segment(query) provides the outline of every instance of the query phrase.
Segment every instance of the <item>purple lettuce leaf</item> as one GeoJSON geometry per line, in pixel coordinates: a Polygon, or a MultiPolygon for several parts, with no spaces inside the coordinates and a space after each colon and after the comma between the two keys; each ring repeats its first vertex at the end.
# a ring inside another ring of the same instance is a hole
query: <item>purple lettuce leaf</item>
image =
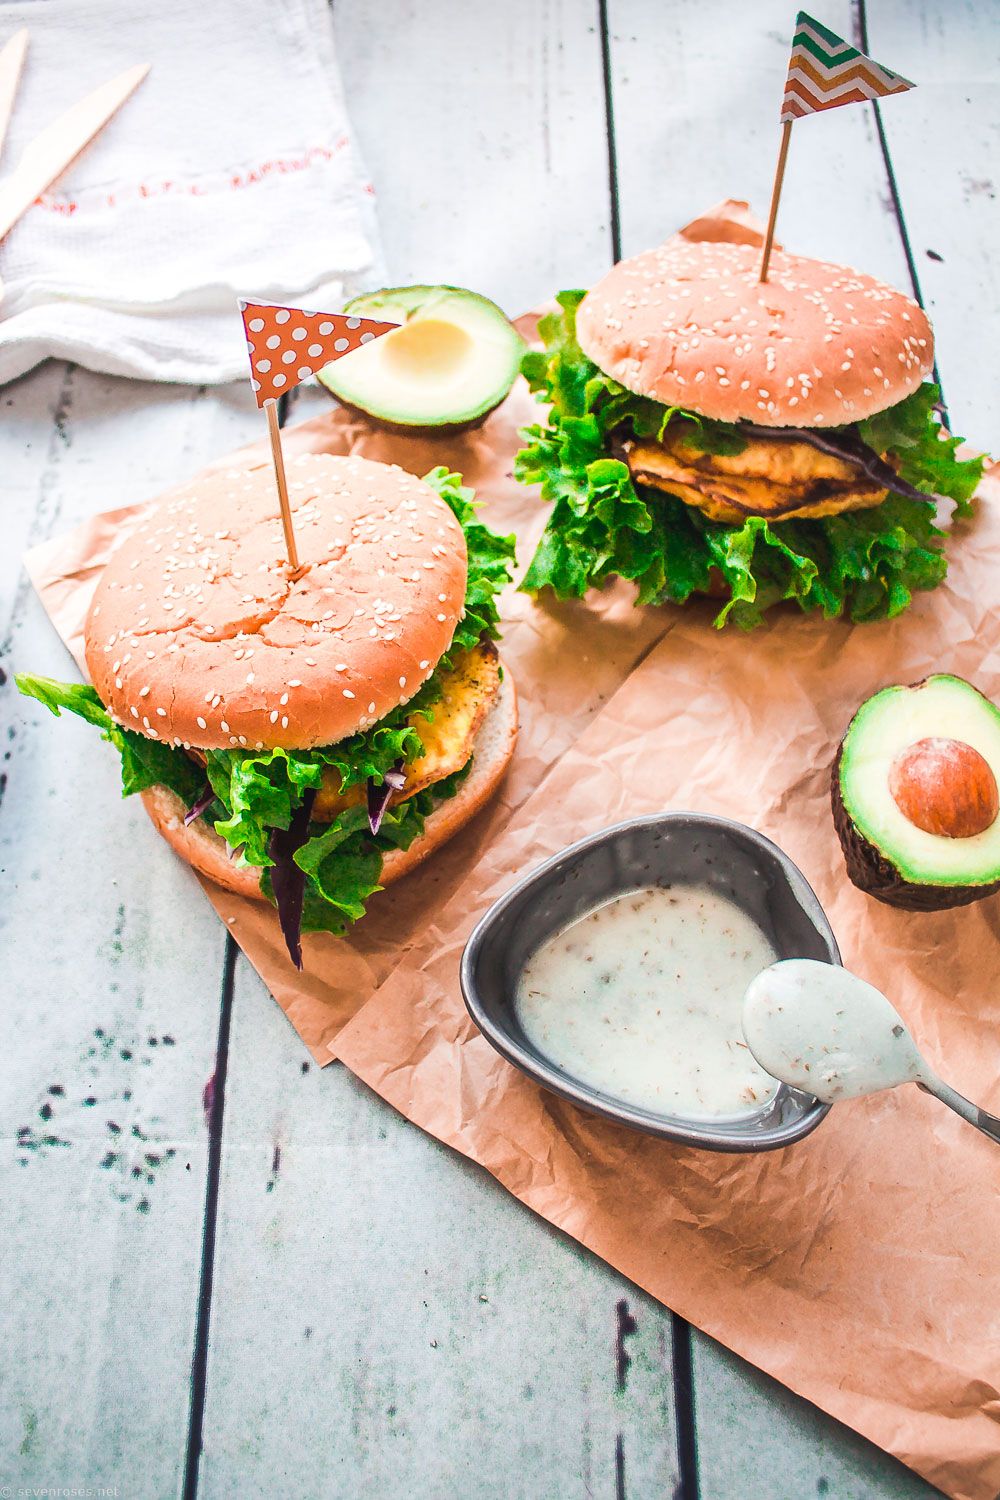
{"type": "Polygon", "coordinates": [[[394,792],[401,790],[405,786],[406,778],[403,768],[404,762],[400,760],[383,774],[381,784],[372,778],[367,782],[367,808],[369,825],[372,835],[377,834],[394,792]]]}
{"type": "Polygon", "coordinates": [[[183,819],[184,825],[188,826],[205,812],[215,799],[215,793],[210,784],[206,782],[205,788],[195,802],[190,806],[183,819]]]}
{"type": "Polygon", "coordinates": [[[893,493],[917,500],[925,501],[935,498],[902,480],[891,465],[877,454],[852,429],[774,428],[745,422],[740,424],[740,430],[753,437],[804,442],[821,452],[848,462],[872,483],[893,493]]]}
{"type": "Polygon", "coordinates": [[[304,791],[302,804],[294,812],[287,830],[276,829],[271,832],[268,852],[274,862],[269,871],[270,881],[282,931],[291,960],[297,969],[302,970],[301,924],[306,874],[294,861],[294,855],[308,839],[311,816],[316,794],[315,788],[304,791]]]}

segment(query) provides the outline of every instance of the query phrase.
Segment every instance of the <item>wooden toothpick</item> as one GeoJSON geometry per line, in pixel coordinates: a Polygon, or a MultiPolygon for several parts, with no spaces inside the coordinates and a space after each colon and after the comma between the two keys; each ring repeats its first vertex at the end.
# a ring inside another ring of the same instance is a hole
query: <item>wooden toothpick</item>
{"type": "Polygon", "coordinates": [[[292,580],[297,579],[303,571],[299,560],[288,496],[276,401],[268,398],[264,403],[267,419],[275,476],[281,511],[281,516],[292,580]]]}
{"type": "Polygon", "coordinates": [[[778,208],[781,193],[791,135],[792,120],[783,122],[781,140],[771,198],[769,214],[758,282],[763,283],[767,281],[768,268],[773,244],[778,208]]]}

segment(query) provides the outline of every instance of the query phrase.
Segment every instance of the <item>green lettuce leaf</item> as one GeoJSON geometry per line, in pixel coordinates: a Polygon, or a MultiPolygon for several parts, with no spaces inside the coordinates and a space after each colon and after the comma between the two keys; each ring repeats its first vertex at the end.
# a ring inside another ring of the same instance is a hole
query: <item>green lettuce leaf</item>
{"type": "MultiPolygon", "coordinates": [[[[543,536],[520,586],[532,595],[551,587],[558,597],[582,597],[588,588],[618,575],[636,583],[638,604],[679,603],[722,582],[728,596],[714,623],[751,628],[776,604],[791,599],[802,609],[863,621],[895,616],[907,607],[916,591],[935,587],[947,569],[933,503],[893,495],[877,507],[822,519],[773,523],[754,516],[738,526],[713,522],[675,497],[634,482],[626,464],[612,454],[615,435],[661,438],[668,423],[685,423],[685,441],[703,453],[737,454],[747,445],[738,425],[718,422],[633,394],[605,375],[584,355],[576,339],[575,316],[583,291],[560,293],[560,312],[543,316],[538,327],[546,349],[527,352],[521,366],[529,385],[549,406],[548,421],[525,429],[514,472],[523,483],[540,485],[542,497],[552,507],[543,536]]],[[[928,383],[890,410],[857,426],[860,437],[876,451],[895,453],[903,479],[931,494],[952,497],[959,512],[966,511],[982,472],[982,460],[957,460],[959,442],[944,432],[936,416],[938,388],[928,383]]]]}
{"type": "Polygon", "coordinates": [[[14,679],[21,693],[42,703],[58,716],[64,711],[72,712],[100,729],[103,737],[119,750],[122,765],[123,797],[143,791],[155,785],[165,785],[188,806],[193,805],[205,788],[205,775],[182,751],[124,728],[113,721],[93,687],[79,683],[63,683],[47,678],[22,674],[14,679]]]}
{"type": "MultiPolygon", "coordinates": [[[[461,771],[387,810],[377,836],[371,836],[364,807],[349,808],[330,825],[313,824],[314,836],[295,854],[295,860],[307,874],[303,907],[302,930],[339,932],[364,915],[369,897],[381,889],[380,881],[383,858],[392,849],[407,849],[423,832],[427,817],[435,807],[455,794],[471,770],[471,759],[461,771]]],[[[262,871],[262,888],[270,898],[268,871],[262,871]]]]}
{"type": "Polygon", "coordinates": [[[982,476],[984,460],[980,457],[962,460],[955,456],[964,439],[948,435],[936,417],[941,390],[932,382],[925,382],[905,400],[856,425],[861,439],[878,453],[891,452],[897,457],[901,476],[916,487],[955,500],[958,513],[967,513],[971,508],[970,502],[982,476]]]}

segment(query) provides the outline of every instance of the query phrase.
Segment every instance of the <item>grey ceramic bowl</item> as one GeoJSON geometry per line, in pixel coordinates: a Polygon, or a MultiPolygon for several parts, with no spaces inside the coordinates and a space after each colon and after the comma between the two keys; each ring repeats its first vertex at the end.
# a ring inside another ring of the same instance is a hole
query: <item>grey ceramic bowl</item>
{"type": "Polygon", "coordinates": [[[474,1021],[496,1050],[535,1081],[589,1111],[628,1126],[690,1146],[730,1152],[754,1152],[785,1146],[803,1138],[821,1122],[829,1107],[807,1094],[782,1084],[774,1098],[758,1112],[729,1119],[701,1120],[643,1110],[581,1082],[538,1051],[521,1030],[513,1004],[517,981],[528,957],[548,936],[614,895],[652,884],[674,882],[707,885],[743,908],[765,933],[780,958],[805,957],[840,964],[836,940],[818,900],[800,871],[774,843],[744,825],[719,817],[681,812],[638,818],[609,828],[575,843],[527,875],[488,910],[468,940],[461,963],[461,983],[466,1005],[474,1021]]]}

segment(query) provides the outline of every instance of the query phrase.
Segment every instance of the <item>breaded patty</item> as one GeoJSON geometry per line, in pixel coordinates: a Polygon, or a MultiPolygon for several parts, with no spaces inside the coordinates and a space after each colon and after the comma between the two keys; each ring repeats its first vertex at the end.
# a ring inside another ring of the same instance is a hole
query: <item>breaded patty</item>
{"type": "Polygon", "coordinates": [[[626,458],[630,471],[638,481],[668,492],[703,511],[711,520],[737,525],[750,515],[778,520],[816,518],[879,505],[889,492],[868,483],[853,465],[802,442],[752,437],[739,455],[709,455],[681,441],[680,435],[668,432],[663,443],[639,440],[626,446],[626,458]]]}
{"type": "MultiPolygon", "coordinates": [[[[430,718],[416,712],[409,721],[420,735],[424,747],[423,754],[405,766],[406,784],[392,801],[403,801],[430,785],[445,779],[463,768],[471,757],[476,735],[500,688],[500,667],[497,649],[491,641],[485,641],[457,658],[453,667],[442,678],[443,696],[429,711],[430,718]]],[[[341,811],[362,801],[366,794],[365,786],[355,786],[344,795],[339,791],[340,779],[336,768],[330,767],[324,773],[323,785],[316,797],[312,816],[319,821],[332,822],[341,811]]]]}

